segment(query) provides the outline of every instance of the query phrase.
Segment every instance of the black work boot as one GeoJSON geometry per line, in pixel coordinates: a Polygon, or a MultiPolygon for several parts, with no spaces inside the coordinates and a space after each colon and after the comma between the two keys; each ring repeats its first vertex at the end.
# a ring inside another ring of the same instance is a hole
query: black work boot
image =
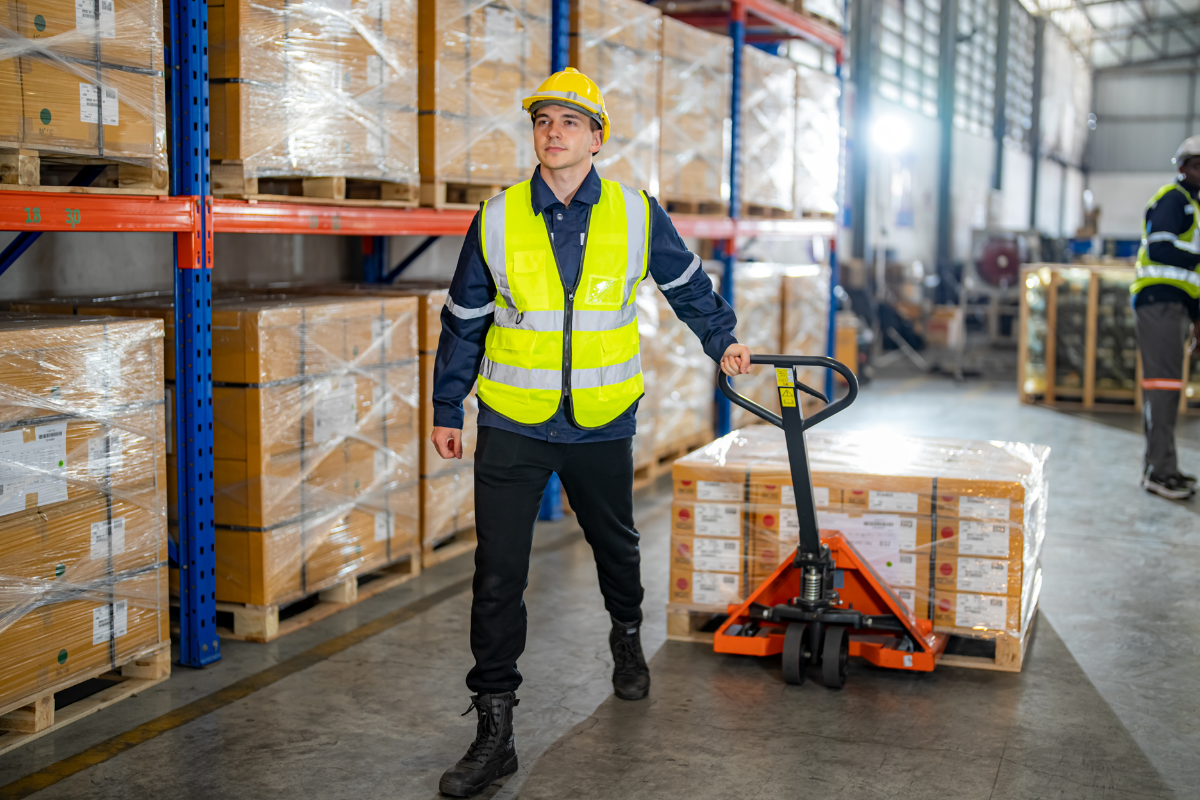
{"type": "Polygon", "coordinates": [[[465,756],[443,774],[439,787],[442,794],[457,797],[471,797],[484,791],[494,780],[514,773],[519,766],[515,750],[513,730],[513,708],[519,703],[513,692],[498,694],[482,694],[472,697],[471,706],[463,716],[475,709],[478,713],[477,735],[465,756]]]}
{"type": "Polygon", "coordinates": [[[641,614],[639,620],[631,623],[622,622],[612,618],[612,628],[609,639],[614,662],[613,685],[616,696],[624,700],[641,700],[647,695],[650,684],[650,675],[643,653],[640,641],[641,614]]]}

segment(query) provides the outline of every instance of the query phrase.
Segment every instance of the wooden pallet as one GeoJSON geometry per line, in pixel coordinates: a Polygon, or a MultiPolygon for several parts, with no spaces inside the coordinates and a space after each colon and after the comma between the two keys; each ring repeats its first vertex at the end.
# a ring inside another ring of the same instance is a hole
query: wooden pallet
{"type": "Polygon", "coordinates": [[[241,161],[225,161],[212,163],[212,190],[214,196],[244,200],[331,205],[350,207],[416,207],[418,198],[418,187],[414,184],[336,176],[308,176],[254,177],[248,175],[241,161]]]}
{"type": "Polygon", "coordinates": [[[793,211],[771,206],[748,203],[742,204],[742,216],[746,218],[775,219],[792,219],[795,215],[793,211]]]}
{"type": "Polygon", "coordinates": [[[461,530],[442,538],[431,544],[423,546],[422,553],[422,568],[429,568],[474,550],[477,545],[477,537],[475,527],[461,530]]]}
{"type": "Polygon", "coordinates": [[[80,675],[72,685],[58,690],[24,698],[8,706],[8,710],[0,716],[0,755],[6,753],[162,682],[169,678],[171,671],[170,642],[164,642],[149,653],[132,659],[116,668],[102,667],[80,675]],[[103,681],[111,685],[70,702],[68,697],[89,681],[103,681]]]}
{"type": "Polygon", "coordinates": [[[94,194],[165,195],[169,192],[168,171],[155,169],[148,165],[103,158],[21,148],[0,146],[0,190],[94,194]],[[69,186],[70,182],[86,167],[103,167],[102,171],[86,186],[69,186]]]}
{"type": "Polygon", "coordinates": [[[689,642],[712,645],[715,632],[729,615],[723,611],[701,607],[667,603],[667,640],[689,642]]]}
{"type": "Polygon", "coordinates": [[[798,214],[801,218],[806,219],[824,220],[831,221],[835,219],[837,214],[829,212],[806,211],[802,211],[798,214]]]}
{"type": "Polygon", "coordinates": [[[661,199],[670,215],[676,213],[703,216],[728,217],[728,204],[722,201],[702,200],[683,198],[673,198],[668,196],[661,199]]]}
{"type": "Polygon", "coordinates": [[[262,606],[222,602],[216,602],[218,632],[222,637],[253,642],[268,642],[313,624],[345,609],[409,581],[421,574],[421,565],[417,550],[413,549],[407,556],[386,566],[356,575],[308,597],[282,605],[277,604],[262,606]]]}
{"type": "Polygon", "coordinates": [[[502,184],[473,184],[427,180],[422,183],[420,189],[420,206],[442,209],[478,210],[479,204],[499,194],[508,187],[502,184]]]}

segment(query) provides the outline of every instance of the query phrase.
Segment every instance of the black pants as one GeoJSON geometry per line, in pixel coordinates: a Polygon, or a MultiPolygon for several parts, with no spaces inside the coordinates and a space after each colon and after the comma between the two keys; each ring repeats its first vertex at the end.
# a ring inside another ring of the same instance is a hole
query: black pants
{"type": "Polygon", "coordinates": [[[620,621],[639,620],[643,590],[640,580],[639,533],[634,529],[632,492],[633,470],[631,438],[580,444],[556,444],[495,428],[480,427],[475,457],[475,497],[478,544],[475,557],[470,641],[476,664],[467,677],[467,685],[475,694],[515,691],[523,680],[515,664],[525,648],[527,617],[523,594],[527,584],[533,531],[545,486],[552,471],[558,474],[597,562],[600,586],[608,613],[620,621]]]}
{"type": "Polygon", "coordinates": [[[1191,324],[1183,302],[1146,303],[1136,308],[1136,329],[1142,360],[1143,418],[1146,447],[1144,467],[1160,477],[1168,477],[1178,473],[1175,433],[1182,384],[1184,357],[1191,324]]]}

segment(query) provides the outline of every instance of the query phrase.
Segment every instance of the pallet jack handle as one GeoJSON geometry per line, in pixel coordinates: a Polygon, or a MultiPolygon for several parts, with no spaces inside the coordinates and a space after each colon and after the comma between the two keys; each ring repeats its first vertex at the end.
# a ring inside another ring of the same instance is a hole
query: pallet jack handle
{"type": "MultiPolygon", "coordinates": [[[[828,403],[825,407],[811,417],[801,420],[801,430],[805,430],[840,412],[854,402],[858,393],[858,383],[852,369],[831,358],[818,356],[752,355],[751,364],[771,365],[776,368],[813,367],[829,369],[838,373],[848,382],[847,396],[830,403],[823,393],[796,381],[795,388],[828,403]]],[[[740,394],[732,387],[727,376],[723,372],[718,375],[718,384],[723,394],[732,402],[781,429],[785,427],[783,418],[740,394]]]]}

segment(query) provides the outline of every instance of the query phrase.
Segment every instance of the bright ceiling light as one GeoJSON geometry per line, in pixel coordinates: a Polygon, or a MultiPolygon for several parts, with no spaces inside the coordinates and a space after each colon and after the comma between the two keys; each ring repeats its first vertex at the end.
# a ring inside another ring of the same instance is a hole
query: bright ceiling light
{"type": "Polygon", "coordinates": [[[889,153],[899,153],[907,150],[911,143],[912,135],[911,127],[904,119],[891,115],[886,115],[876,118],[871,127],[871,140],[876,147],[889,153]]]}

